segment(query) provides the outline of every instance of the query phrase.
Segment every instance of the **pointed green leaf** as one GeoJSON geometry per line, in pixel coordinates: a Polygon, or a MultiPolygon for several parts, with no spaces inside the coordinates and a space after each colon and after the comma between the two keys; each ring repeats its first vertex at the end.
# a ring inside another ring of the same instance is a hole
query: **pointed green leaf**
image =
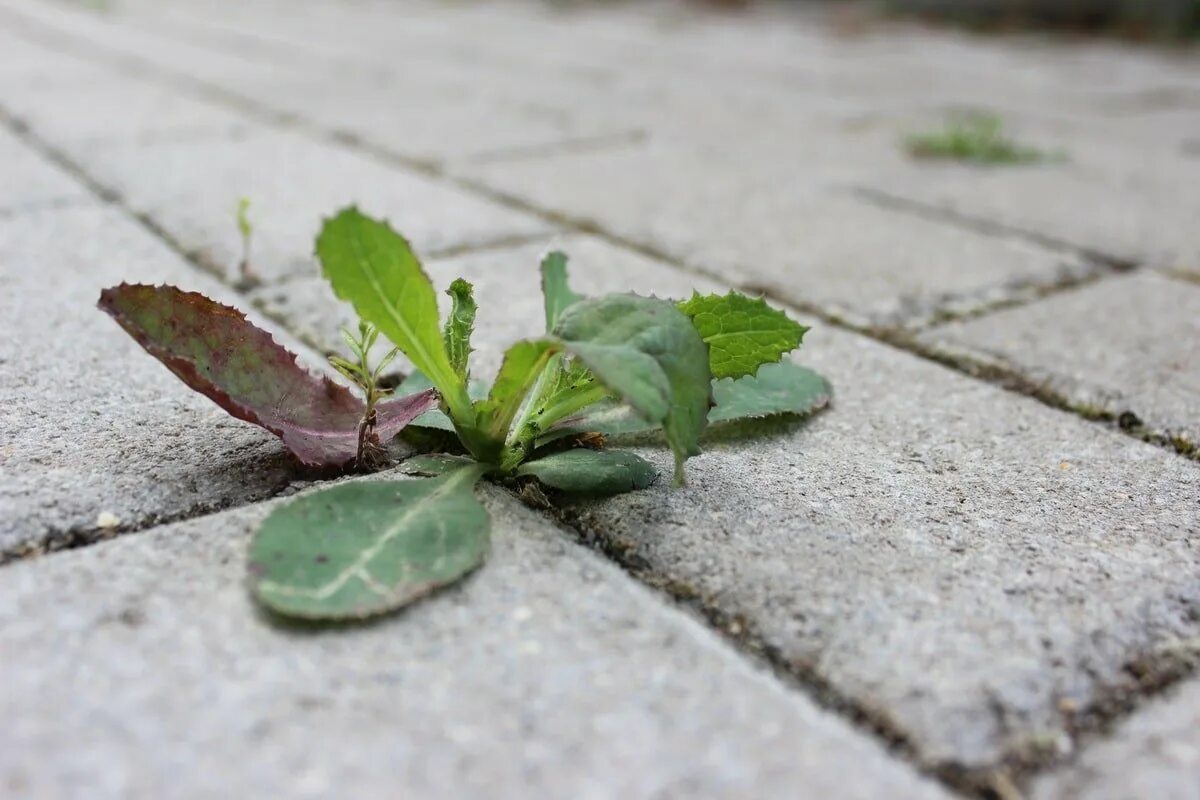
{"type": "Polygon", "coordinates": [[[263,522],[250,544],[249,567],[255,596],[269,608],[284,615],[323,620],[356,619],[396,609],[464,576],[483,562],[488,550],[488,515],[473,493],[473,486],[486,468],[473,464],[437,478],[386,482],[368,481],[349,482],[303,496],[276,509],[263,522]]]}
{"type": "Polygon", "coordinates": [[[689,316],[702,338],[709,346],[711,374],[715,379],[755,374],[760,365],[779,361],[782,355],[798,347],[808,328],[788,318],[783,312],[770,307],[762,298],[752,298],[733,292],[723,295],[695,296],[678,304],[681,311],[689,316]]]}
{"type": "Polygon", "coordinates": [[[384,222],[375,221],[351,206],[325,222],[317,239],[316,250],[324,274],[338,297],[351,303],[360,317],[371,323],[390,339],[437,388],[455,417],[470,418],[470,407],[465,385],[452,365],[443,341],[434,289],[407,241],[384,222]]]}
{"type": "Polygon", "coordinates": [[[452,308],[443,328],[443,339],[451,365],[463,383],[467,382],[469,355],[472,351],[471,340],[477,308],[473,295],[473,286],[468,282],[461,278],[454,280],[446,293],[452,298],[452,308]]]}
{"type": "Polygon", "coordinates": [[[547,332],[552,331],[563,311],[584,298],[569,289],[566,266],[567,256],[560,251],[552,251],[545,256],[541,263],[542,287],[544,299],[547,332]]]}
{"type": "Polygon", "coordinates": [[[516,475],[535,477],[549,488],[581,494],[609,495],[647,488],[657,477],[658,473],[650,463],[630,452],[615,450],[594,450],[579,448],[556,453],[536,460],[523,463],[517,470],[516,475]]]}
{"type": "Polygon", "coordinates": [[[537,379],[551,354],[552,343],[545,340],[523,340],[512,345],[506,353],[500,369],[486,400],[476,403],[479,424],[488,435],[499,439],[503,439],[530,388],[537,379]]]}
{"type": "MultiPolygon", "coordinates": [[[[126,332],[193,390],[204,394],[236,418],[256,424],[275,434],[304,465],[339,468],[356,458],[360,424],[366,405],[344,387],[301,368],[295,355],[277,343],[270,334],[251,323],[240,311],[195,293],[168,286],[122,284],[102,291],[98,306],[113,317],[126,332]]],[[[380,444],[386,443],[417,416],[437,405],[436,394],[426,386],[378,405],[376,435],[380,444]]]]}
{"type": "Polygon", "coordinates": [[[711,399],[708,350],[690,320],[670,302],[633,295],[612,295],[578,302],[563,312],[554,332],[563,347],[580,360],[602,384],[612,390],[647,420],[661,424],[675,457],[675,483],[682,484],[684,459],[699,453],[698,440],[705,426],[711,399]]]}

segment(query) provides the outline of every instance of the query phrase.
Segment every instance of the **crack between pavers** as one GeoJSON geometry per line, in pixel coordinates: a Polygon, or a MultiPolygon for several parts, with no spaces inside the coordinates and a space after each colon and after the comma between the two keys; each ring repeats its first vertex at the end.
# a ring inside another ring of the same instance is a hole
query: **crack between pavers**
{"type": "Polygon", "coordinates": [[[1023,240],[1045,249],[1072,252],[1118,273],[1133,271],[1141,266],[1138,261],[1115,255],[1105,251],[1082,246],[1075,242],[1032,231],[1027,229],[963,213],[934,204],[919,201],[872,187],[860,185],[846,186],[851,194],[878,207],[974,231],[988,236],[1023,240]]]}
{"type": "MultiPolygon", "coordinates": [[[[1013,752],[990,767],[969,768],[953,764],[927,765],[922,762],[911,739],[884,715],[837,693],[814,666],[795,663],[756,632],[748,620],[723,610],[718,604],[645,565],[634,564],[600,533],[588,533],[560,516],[560,521],[638,580],[657,589],[675,601],[698,612],[750,657],[761,659],[782,680],[881,739],[892,752],[957,793],[1003,800],[1020,797],[1020,786],[1053,765],[1041,758],[1013,752]]],[[[612,233],[594,221],[550,210],[470,178],[449,174],[442,163],[403,155],[366,141],[356,132],[327,128],[292,113],[267,109],[260,102],[183,73],[163,71],[161,64],[107,48],[108,56],[143,77],[180,84],[276,126],[296,127],[311,135],[358,149],[381,161],[447,182],[514,210],[521,211],[572,232],[592,235],[620,248],[637,253],[681,271],[728,283],[727,276],[684,262],[662,249],[612,233]]],[[[759,286],[740,286],[840,328],[850,330],[1048,405],[1099,422],[1115,422],[1091,409],[1081,409],[1042,386],[1029,384],[1028,378],[990,365],[975,364],[934,351],[897,330],[854,324],[812,304],[783,300],[759,286]]],[[[1023,238],[1047,248],[1074,251],[1118,273],[1136,269],[1139,264],[1062,241],[866,189],[878,202],[992,235],[1023,238]]],[[[103,198],[118,205],[201,269],[212,271],[148,216],[134,212],[60,153],[58,157],[103,198]]],[[[1096,720],[1091,728],[1101,732],[1137,710],[1144,693],[1122,693],[1123,702],[1099,701],[1085,718],[1096,720]]],[[[1160,693],[1196,670],[1150,668],[1150,674],[1159,675],[1144,690],[1160,693]]],[[[1137,438],[1179,451],[1178,446],[1155,435],[1124,430],[1137,438]]],[[[78,45],[78,37],[52,29],[52,36],[78,45]]],[[[39,149],[53,156],[55,150],[44,144],[39,149]]]]}
{"type": "Polygon", "coordinates": [[[301,477],[291,477],[269,486],[260,494],[210,503],[198,503],[176,511],[146,515],[135,523],[103,529],[93,524],[78,524],[63,528],[52,528],[43,532],[40,538],[23,542],[0,550],[0,568],[15,563],[55,553],[84,548],[129,535],[140,533],[169,524],[200,519],[216,514],[253,505],[279,497],[298,482],[308,482],[312,480],[301,477]]]}

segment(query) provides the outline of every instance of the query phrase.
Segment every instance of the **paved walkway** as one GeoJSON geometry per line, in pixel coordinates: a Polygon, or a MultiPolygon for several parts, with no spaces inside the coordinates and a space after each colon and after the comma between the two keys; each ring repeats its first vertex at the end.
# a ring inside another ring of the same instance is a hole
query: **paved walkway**
{"type": "Polygon", "coordinates": [[[977,39],[948,32],[830,25],[779,7],[723,17],[672,5],[253,0],[219,6],[200,0],[0,1],[0,697],[0,793],[6,797],[798,798],[803,797],[1200,798],[1200,58],[1114,44],[977,39]],[[716,438],[689,466],[690,483],[536,513],[497,489],[480,490],[496,521],[492,563],[462,585],[380,623],[338,632],[279,628],[258,614],[242,583],[246,535],[278,500],[309,485],[271,436],[235,421],[184,388],[93,307],[99,288],[125,279],[176,283],[246,307],[316,363],[347,316],[317,278],[310,247],[321,216],[350,201],[394,221],[427,257],[436,282],[467,276],[481,297],[479,356],[486,372],[512,337],[537,333],[536,256],[553,243],[568,250],[581,290],[673,294],[726,285],[759,290],[815,325],[800,358],[831,377],[836,403],[819,417],[750,439],[716,438]],[[966,105],[997,110],[1020,140],[1068,155],[1040,166],[981,168],[910,161],[897,141],[966,105]],[[251,198],[258,289],[237,293],[235,206],[251,198]]]}

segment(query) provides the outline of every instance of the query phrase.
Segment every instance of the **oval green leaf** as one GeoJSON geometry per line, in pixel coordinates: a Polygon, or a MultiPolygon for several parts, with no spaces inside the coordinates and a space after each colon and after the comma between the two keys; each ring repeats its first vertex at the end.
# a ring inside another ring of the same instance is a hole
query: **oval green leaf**
{"type": "Polygon", "coordinates": [[[489,546],[487,512],[474,497],[473,486],[486,468],[471,464],[438,478],[397,481],[354,481],[305,495],[274,510],[256,532],[250,546],[249,566],[254,593],[262,603],[277,613],[300,618],[330,620],[360,619],[399,608],[443,586],[455,582],[484,562],[489,546]]]}
{"type": "Polygon", "coordinates": [[[523,463],[516,471],[517,475],[534,477],[550,488],[573,493],[600,495],[612,495],[648,487],[657,477],[658,473],[650,463],[631,452],[615,450],[594,450],[579,448],[552,454],[539,459],[523,463]]]}

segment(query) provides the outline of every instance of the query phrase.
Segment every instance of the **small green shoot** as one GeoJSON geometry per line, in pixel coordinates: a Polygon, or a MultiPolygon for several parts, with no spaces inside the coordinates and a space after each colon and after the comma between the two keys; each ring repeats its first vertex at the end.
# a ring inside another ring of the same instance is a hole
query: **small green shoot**
{"type": "Polygon", "coordinates": [[[385,459],[377,437],[378,418],[376,406],[380,399],[391,394],[391,390],[380,386],[380,378],[384,369],[391,364],[399,353],[398,348],[392,348],[373,368],[369,362],[369,353],[379,337],[378,329],[368,323],[359,321],[357,337],[347,329],[342,330],[343,337],[354,358],[350,360],[336,355],[329,358],[331,364],[336,370],[355,384],[363,393],[365,404],[363,416],[359,425],[357,451],[355,461],[356,466],[363,469],[373,469],[385,459]]]}
{"type": "Polygon", "coordinates": [[[1014,165],[1035,163],[1062,157],[1038,149],[1018,144],[1004,134],[1002,120],[994,114],[976,112],[950,117],[942,130],[908,136],[905,141],[906,150],[915,158],[926,159],[956,160],[979,165],[1014,165]]]}
{"type": "Polygon", "coordinates": [[[237,287],[241,290],[250,289],[259,286],[261,282],[251,267],[251,245],[253,233],[253,226],[249,216],[251,202],[249,198],[243,197],[238,200],[236,211],[236,223],[241,241],[242,253],[238,268],[239,276],[237,287]]]}
{"type": "MultiPolygon", "coordinates": [[[[801,344],[806,329],[763,301],[733,293],[674,301],[625,293],[586,298],[570,289],[564,253],[552,252],[541,262],[545,333],[512,344],[491,387],[481,391],[471,382],[470,354],[477,307],[471,284],[459,278],[450,285],[451,311],[441,320],[434,287],[407,241],[387,224],[347,207],[325,222],[316,242],[316,254],[336,296],[352,304],[361,319],[356,333],[343,331],[351,357],[333,356],[330,364],[361,391],[364,401],[301,370],[287,352],[233,310],[171,287],[120,287],[106,292],[101,305],[178,376],[240,417],[272,429],[307,463],[374,468],[387,462],[382,445],[405,425],[455,435],[459,448],[423,454],[405,463],[404,471],[426,479],[348,483],[307,494],[273,511],[250,544],[252,590],[263,604],[281,615],[328,620],[359,618],[390,611],[462,577],[482,563],[488,550],[488,518],[471,489],[483,477],[511,487],[526,501],[546,506],[557,492],[601,496],[648,488],[659,478],[655,467],[636,453],[607,448],[609,437],[658,431],[673,454],[675,486],[683,485],[686,460],[698,454],[707,427],[751,418],[812,413],[829,403],[829,385],[819,376],[782,358],[801,344]],[[398,389],[406,396],[386,402],[380,374],[401,352],[417,368],[398,389]],[[395,347],[373,366],[368,355],[382,335],[395,347]]],[[[239,206],[239,228],[248,237],[249,224],[239,206]]]]}

